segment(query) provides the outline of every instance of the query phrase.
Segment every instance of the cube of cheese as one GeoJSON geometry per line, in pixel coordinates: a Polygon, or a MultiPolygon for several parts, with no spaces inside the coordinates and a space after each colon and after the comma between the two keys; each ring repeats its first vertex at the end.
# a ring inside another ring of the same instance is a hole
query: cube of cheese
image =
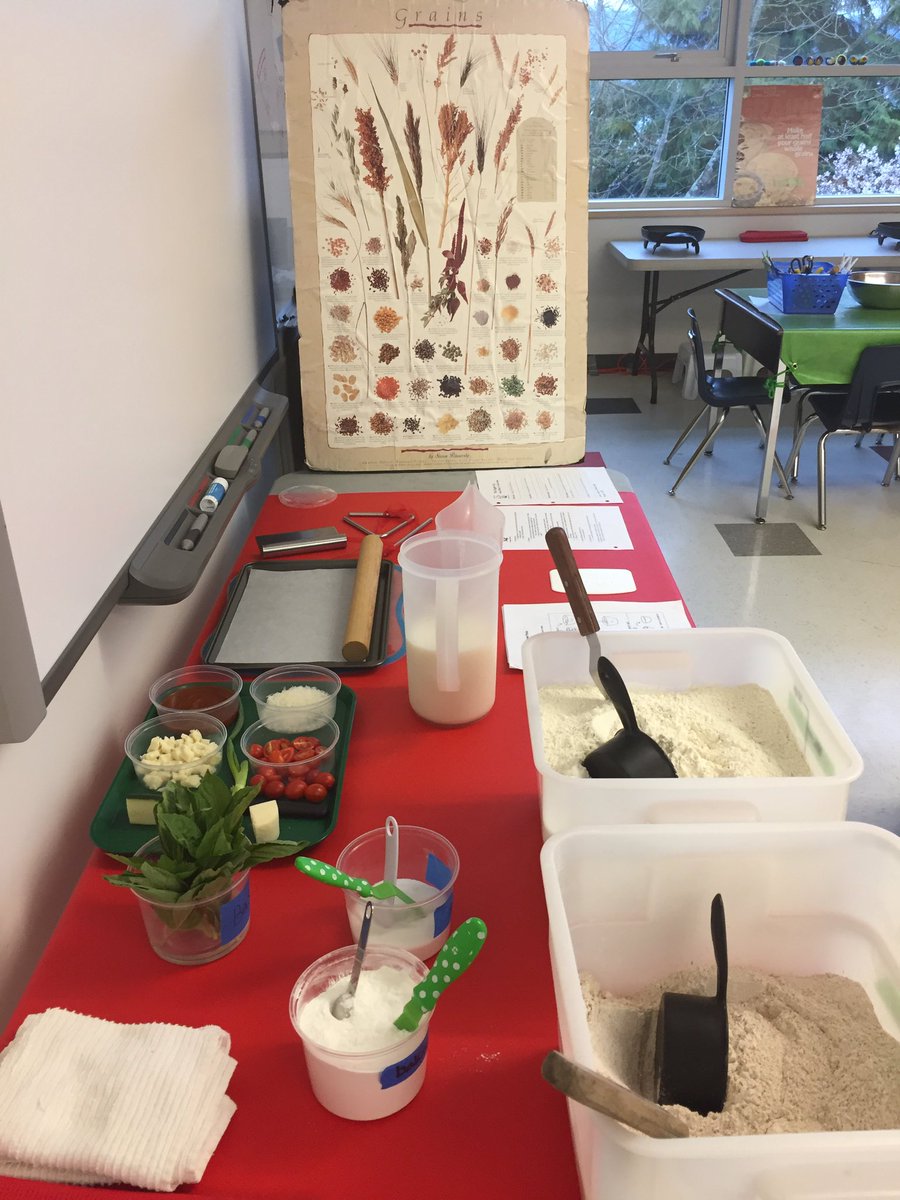
{"type": "Polygon", "coordinates": [[[155,808],[158,802],[158,798],[148,797],[126,797],[126,809],[129,823],[136,825],[142,825],[151,826],[155,825],[155,808]]]}
{"type": "Polygon", "coordinates": [[[249,813],[256,843],[260,843],[278,840],[280,832],[280,822],[277,800],[270,800],[252,804],[249,808],[249,813]]]}

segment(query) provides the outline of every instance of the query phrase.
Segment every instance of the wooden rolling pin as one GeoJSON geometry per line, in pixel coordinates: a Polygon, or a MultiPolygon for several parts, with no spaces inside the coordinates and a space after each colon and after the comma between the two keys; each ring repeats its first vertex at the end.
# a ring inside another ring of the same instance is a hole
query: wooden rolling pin
{"type": "Polygon", "coordinates": [[[363,662],[369,655],[376,597],[382,558],[382,541],[376,534],[367,534],[361,542],[348,618],[345,630],[342,652],[344,659],[349,662],[363,662]]]}

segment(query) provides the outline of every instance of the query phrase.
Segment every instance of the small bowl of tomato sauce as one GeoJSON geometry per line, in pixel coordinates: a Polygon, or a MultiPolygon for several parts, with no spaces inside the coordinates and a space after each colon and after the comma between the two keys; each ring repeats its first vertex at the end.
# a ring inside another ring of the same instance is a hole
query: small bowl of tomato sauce
{"type": "Polygon", "coordinates": [[[233,723],[238,714],[243,681],[240,675],[226,667],[203,665],[182,667],[167,673],[155,681],[149,692],[149,697],[161,719],[170,714],[183,714],[187,712],[202,712],[217,718],[227,727],[233,723]]]}
{"type": "Polygon", "coordinates": [[[249,784],[259,784],[261,798],[291,801],[305,801],[313,804],[324,803],[335,784],[334,767],[340,732],[338,725],[330,718],[322,718],[314,728],[305,728],[292,732],[280,728],[274,729],[265,721],[258,721],[250,725],[241,735],[240,748],[249,765],[249,784]]]}

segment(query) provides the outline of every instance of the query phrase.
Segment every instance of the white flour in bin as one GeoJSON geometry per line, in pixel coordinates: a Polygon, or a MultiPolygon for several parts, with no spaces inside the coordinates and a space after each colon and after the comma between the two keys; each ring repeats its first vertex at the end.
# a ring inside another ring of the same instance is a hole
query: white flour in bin
{"type": "MultiPolygon", "coordinates": [[[[812,773],[783,715],[769,691],[753,683],[731,686],[703,686],[676,693],[640,688],[629,688],[639,727],[662,746],[680,778],[729,777],[739,778],[808,776],[812,773]]],[[[538,690],[546,761],[552,769],[565,776],[588,777],[581,764],[586,755],[611,738],[622,727],[614,709],[594,685],[550,685],[538,690]]]]}
{"type": "MultiPolygon", "coordinates": [[[[900,1043],[882,1028],[864,988],[857,982],[839,975],[778,976],[751,969],[731,967],[728,986],[729,1040],[729,1081],[724,1111],[703,1116],[680,1106],[665,1106],[688,1122],[692,1136],[900,1129],[900,1043]]],[[[589,974],[582,975],[581,984],[598,1070],[654,1100],[652,1083],[656,1012],[662,991],[709,995],[716,992],[713,967],[679,971],[629,997],[620,998],[605,992],[589,974]]]]}

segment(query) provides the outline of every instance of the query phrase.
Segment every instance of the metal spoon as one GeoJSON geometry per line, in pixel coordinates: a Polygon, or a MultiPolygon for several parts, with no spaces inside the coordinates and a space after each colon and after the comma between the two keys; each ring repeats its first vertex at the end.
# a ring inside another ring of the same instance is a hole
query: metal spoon
{"type": "Polygon", "coordinates": [[[373,914],[373,905],[370,899],[366,905],[360,931],[356,954],[347,989],[333,1000],[330,1007],[333,1016],[339,1020],[344,1020],[351,1015],[353,1008],[355,995],[365,955],[369,932],[373,914]]]}

